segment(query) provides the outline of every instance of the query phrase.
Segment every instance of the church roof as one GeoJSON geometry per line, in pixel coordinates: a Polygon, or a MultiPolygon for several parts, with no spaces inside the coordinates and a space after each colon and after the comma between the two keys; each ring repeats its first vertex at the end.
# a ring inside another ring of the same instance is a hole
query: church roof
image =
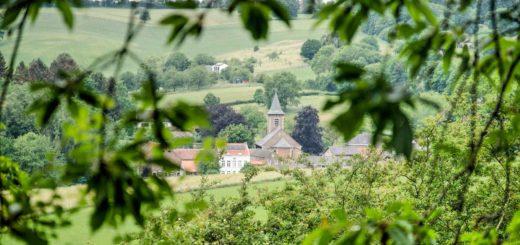
{"type": "Polygon", "coordinates": [[[257,145],[262,146],[264,145],[280,131],[282,130],[281,127],[278,127],[272,131],[261,139],[260,141],[256,142],[257,145]]]}
{"type": "Polygon", "coordinates": [[[273,146],[276,148],[292,148],[291,144],[284,139],[286,138],[282,138],[273,146]]]}
{"type": "Polygon", "coordinates": [[[281,127],[278,127],[262,138],[260,141],[256,142],[256,145],[262,148],[270,148],[275,147],[273,148],[279,147],[274,145],[280,144],[279,148],[296,148],[301,149],[301,145],[297,142],[289,135],[283,131],[281,127]]]}
{"type": "Polygon", "coordinates": [[[284,115],[284,113],[281,107],[277,94],[277,92],[275,92],[271,105],[271,106],[267,114],[270,115],[284,115]]]}

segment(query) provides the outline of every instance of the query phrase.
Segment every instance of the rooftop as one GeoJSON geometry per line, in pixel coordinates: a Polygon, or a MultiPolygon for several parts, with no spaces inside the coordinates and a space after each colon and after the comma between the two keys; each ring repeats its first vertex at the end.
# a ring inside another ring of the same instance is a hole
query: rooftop
{"type": "Polygon", "coordinates": [[[277,92],[275,92],[275,93],[272,100],[271,106],[267,114],[270,115],[284,115],[284,113],[281,107],[277,94],[277,92]]]}

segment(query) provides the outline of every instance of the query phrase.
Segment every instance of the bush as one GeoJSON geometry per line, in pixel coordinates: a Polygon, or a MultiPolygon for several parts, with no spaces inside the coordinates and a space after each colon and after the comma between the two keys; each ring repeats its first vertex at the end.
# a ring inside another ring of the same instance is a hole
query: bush
{"type": "Polygon", "coordinates": [[[301,56],[307,59],[312,60],[321,47],[321,43],[319,40],[313,39],[309,39],[305,41],[301,48],[300,53],[301,56]]]}

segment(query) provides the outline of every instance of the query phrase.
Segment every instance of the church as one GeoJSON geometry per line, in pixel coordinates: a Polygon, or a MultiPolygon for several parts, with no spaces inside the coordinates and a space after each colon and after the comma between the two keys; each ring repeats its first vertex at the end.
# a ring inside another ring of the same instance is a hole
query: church
{"type": "Polygon", "coordinates": [[[276,91],[275,93],[269,110],[267,113],[267,135],[263,137],[260,141],[256,142],[257,147],[263,150],[268,150],[272,152],[277,156],[281,158],[294,158],[298,157],[301,153],[301,145],[297,142],[288,134],[284,130],[284,120],[285,114],[282,109],[276,91]]]}

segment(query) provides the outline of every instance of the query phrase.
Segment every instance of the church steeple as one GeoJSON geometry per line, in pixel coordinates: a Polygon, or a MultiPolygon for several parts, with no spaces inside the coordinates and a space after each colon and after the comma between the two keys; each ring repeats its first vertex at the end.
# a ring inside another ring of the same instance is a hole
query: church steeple
{"type": "Polygon", "coordinates": [[[279,127],[283,130],[284,124],[284,114],[285,114],[282,109],[277,95],[277,94],[276,90],[272,100],[271,106],[267,114],[268,118],[268,133],[271,132],[279,127]]]}

